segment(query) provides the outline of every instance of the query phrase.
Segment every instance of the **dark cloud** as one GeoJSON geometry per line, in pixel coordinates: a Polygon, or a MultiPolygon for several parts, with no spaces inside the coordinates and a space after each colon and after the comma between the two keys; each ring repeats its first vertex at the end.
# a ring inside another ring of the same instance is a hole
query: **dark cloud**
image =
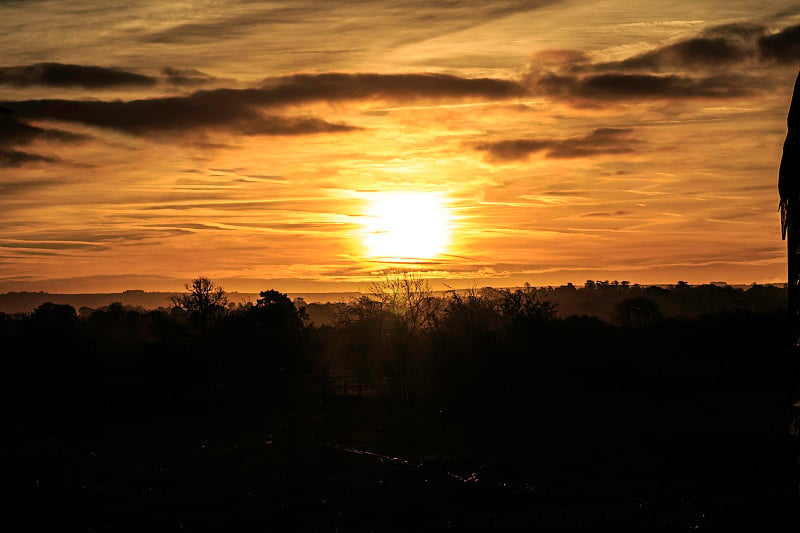
{"type": "Polygon", "coordinates": [[[0,168],[18,167],[30,163],[52,163],[60,161],[55,158],[36,154],[7,149],[0,148],[0,168]]]}
{"type": "Polygon", "coordinates": [[[597,212],[587,213],[580,215],[581,217],[598,218],[604,218],[622,216],[629,214],[631,212],[627,211],[618,210],[611,212],[597,212]]]}
{"type": "Polygon", "coordinates": [[[170,67],[165,67],[161,72],[164,77],[164,81],[172,85],[185,86],[195,86],[207,84],[215,80],[216,78],[200,71],[195,69],[182,69],[170,67]]]}
{"type": "Polygon", "coordinates": [[[748,61],[789,62],[800,59],[800,25],[791,26],[770,34],[766,27],[757,23],[743,22],[710,27],[705,29],[696,36],[647,51],[620,61],[592,64],[585,61],[576,63],[575,59],[562,62],[562,70],[605,72],[603,71],[644,71],[651,72],[674,71],[684,71],[697,69],[718,70],[727,68],[731,65],[748,61]]]}
{"type": "Polygon", "coordinates": [[[25,242],[18,242],[0,241],[0,248],[14,248],[50,250],[67,250],[78,249],[101,250],[106,248],[104,247],[89,243],[69,242],[33,242],[29,241],[25,242]]]}
{"type": "Polygon", "coordinates": [[[591,63],[588,58],[574,51],[553,51],[535,56],[525,82],[532,93],[580,103],[587,103],[594,100],[615,101],[628,101],[662,99],[715,99],[734,98],[753,94],[765,88],[768,80],[747,73],[746,69],[739,68],[737,73],[733,73],[734,66],[762,63],[789,62],[800,59],[800,26],[792,26],[771,34],[765,26],[757,23],[742,22],[709,27],[694,36],[615,62],[591,63]],[[554,65],[553,58],[562,60],[558,66],[554,65]]]}
{"type": "Polygon", "coordinates": [[[296,118],[264,114],[262,109],[318,101],[338,101],[377,98],[396,100],[472,98],[479,99],[507,98],[524,94],[524,87],[513,81],[485,78],[474,79],[440,74],[331,74],[299,75],[271,80],[267,87],[252,89],[219,89],[195,92],[189,95],[122,101],[36,100],[1,103],[21,116],[83,123],[118,130],[137,135],[161,132],[190,131],[212,128],[247,134],[281,135],[347,131],[355,129],[351,126],[330,123],[320,119],[304,117],[296,118]]]}
{"type": "Polygon", "coordinates": [[[332,101],[362,99],[380,99],[403,100],[452,98],[498,99],[520,96],[525,93],[525,89],[515,81],[492,78],[466,78],[443,74],[378,74],[362,73],[358,74],[327,73],[323,74],[301,74],[270,80],[268,85],[264,87],[261,97],[263,102],[277,105],[299,103],[311,101],[332,101]]]}
{"type": "Polygon", "coordinates": [[[38,63],[32,65],[5,67],[0,67],[0,85],[11,85],[17,87],[44,86],[55,87],[79,87],[87,89],[111,89],[121,87],[151,87],[160,82],[178,86],[197,86],[209,83],[218,79],[210,75],[195,69],[187,69],[168,67],[161,70],[162,78],[125,71],[120,69],[99,66],[52,63],[38,63]]]}
{"type": "Polygon", "coordinates": [[[756,40],[767,32],[767,27],[760,23],[754,22],[738,22],[719,25],[711,26],[702,30],[699,37],[716,38],[724,38],[729,39],[743,43],[754,43],[756,40]]]}
{"type": "Polygon", "coordinates": [[[741,22],[706,28],[697,35],[614,62],[592,63],[588,57],[574,51],[555,50],[537,54],[533,59],[531,69],[525,80],[532,93],[585,104],[593,100],[626,101],[661,99],[719,99],[740,97],[756,93],[766,87],[767,80],[747,73],[743,65],[790,63],[800,59],[800,25],[787,27],[772,33],[760,23],[741,22]]]}
{"type": "Polygon", "coordinates": [[[526,80],[532,92],[557,98],[570,99],[603,100],[679,99],[684,98],[731,98],[750,94],[762,84],[753,77],[738,75],[687,76],[619,73],[609,73],[586,75],[543,73],[534,72],[529,74],[526,80]]]}
{"type": "Polygon", "coordinates": [[[486,152],[488,161],[501,162],[527,159],[533,153],[544,152],[548,158],[575,158],[586,157],[603,154],[619,154],[635,152],[640,141],[631,136],[634,130],[629,128],[597,128],[587,135],[565,138],[514,139],[494,142],[480,143],[474,146],[476,150],[486,152]]]}
{"type": "Polygon", "coordinates": [[[24,123],[18,120],[10,113],[0,114],[0,147],[16,145],[26,145],[38,140],[48,141],[71,142],[85,139],[85,136],[57,129],[43,128],[24,123]]]}
{"type": "Polygon", "coordinates": [[[603,63],[592,66],[596,70],[643,70],[659,72],[665,70],[700,68],[722,68],[733,63],[737,63],[753,55],[753,50],[744,46],[738,42],[724,37],[697,37],[672,44],[617,62],[603,63]]]}
{"type": "Polygon", "coordinates": [[[14,147],[27,145],[37,141],[73,142],[83,140],[85,136],[57,129],[43,128],[25,123],[16,119],[8,109],[0,109],[0,167],[17,167],[30,163],[49,163],[58,162],[56,158],[16,150],[14,147]]]}
{"type": "Polygon", "coordinates": [[[788,27],[777,33],[770,35],[762,36],[759,40],[759,47],[762,57],[768,60],[773,60],[779,62],[792,62],[800,59],[800,25],[788,27]]]}
{"type": "Polygon", "coordinates": [[[355,129],[349,125],[333,124],[314,117],[288,117],[265,115],[249,102],[247,95],[234,91],[227,90],[222,92],[199,93],[186,97],[169,97],[127,101],[110,101],[36,100],[17,102],[7,102],[6,105],[22,116],[83,123],[95,126],[114,129],[136,135],[164,132],[196,131],[200,129],[220,129],[232,132],[257,135],[285,135],[345,131],[355,129]]]}
{"type": "Polygon", "coordinates": [[[0,67],[0,83],[20,87],[25,87],[38,85],[56,87],[81,87],[89,89],[95,89],[114,88],[122,86],[153,86],[158,81],[152,77],[107,67],[52,63],[38,63],[33,65],[4,67],[0,67]]]}

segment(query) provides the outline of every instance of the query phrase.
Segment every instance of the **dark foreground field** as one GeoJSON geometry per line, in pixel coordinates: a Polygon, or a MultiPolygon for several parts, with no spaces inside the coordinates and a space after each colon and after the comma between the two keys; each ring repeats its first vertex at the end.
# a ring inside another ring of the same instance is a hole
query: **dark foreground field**
{"type": "Polygon", "coordinates": [[[289,417],[282,411],[247,417],[219,412],[206,415],[133,417],[126,420],[24,419],[9,423],[2,448],[7,464],[3,515],[17,529],[140,531],[147,529],[181,529],[335,531],[513,531],[522,528],[544,531],[599,530],[628,531],[725,531],[741,525],[752,531],[790,531],[796,504],[792,488],[792,449],[785,433],[782,398],[768,387],[710,397],[686,384],[686,376],[676,375],[659,401],[645,400],[620,391],[563,398],[536,398],[536,408],[507,417],[489,414],[479,423],[454,419],[446,413],[387,412],[372,399],[333,398],[299,407],[289,417]]]}
{"type": "Polygon", "coordinates": [[[97,315],[63,329],[62,319],[43,316],[7,317],[1,324],[11,371],[4,387],[2,519],[7,530],[96,531],[190,530],[269,531],[797,531],[796,443],[788,432],[796,355],[786,347],[784,314],[737,311],[686,319],[651,318],[645,323],[617,325],[585,317],[558,319],[541,312],[497,322],[476,302],[451,306],[436,326],[408,335],[382,317],[375,338],[363,322],[340,322],[334,329],[303,326],[289,339],[285,322],[271,331],[257,309],[200,331],[162,315],[97,315]],[[362,373],[351,377],[347,394],[333,373],[342,367],[362,373]],[[382,362],[380,380],[366,368],[376,361],[382,362]],[[309,363],[294,368],[286,353],[309,363]],[[256,350],[267,339],[273,348],[256,350]]]}

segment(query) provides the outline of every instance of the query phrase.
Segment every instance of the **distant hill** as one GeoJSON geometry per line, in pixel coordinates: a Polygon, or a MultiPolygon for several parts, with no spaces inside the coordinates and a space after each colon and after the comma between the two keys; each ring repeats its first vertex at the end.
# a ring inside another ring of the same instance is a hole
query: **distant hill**
{"type": "MultiPolygon", "coordinates": [[[[677,284],[643,286],[604,281],[588,282],[584,287],[576,287],[571,284],[557,287],[536,287],[537,298],[556,304],[556,316],[589,315],[612,321],[617,319],[617,306],[625,300],[642,297],[652,301],[661,314],[667,317],[692,317],[713,312],[742,310],[764,312],[785,309],[787,293],[785,284],[753,285],[729,285],[723,282],[716,282],[700,285],[677,284]]],[[[168,299],[179,292],[148,292],[141,290],[127,290],[120,293],[66,294],[39,292],[11,292],[0,294],[0,312],[10,313],[29,312],[45,302],[70,305],[78,311],[82,308],[99,309],[117,301],[126,306],[148,310],[172,307],[168,299]]],[[[316,325],[331,324],[339,306],[333,304],[350,301],[362,294],[357,292],[337,292],[319,293],[287,293],[292,300],[301,299],[306,304],[309,317],[316,325]]],[[[228,301],[233,304],[256,303],[259,293],[228,292],[228,301]]],[[[432,291],[435,296],[445,296],[447,291],[432,291]]],[[[458,290],[464,296],[470,291],[458,290]]]]}
{"type": "MultiPolygon", "coordinates": [[[[127,290],[119,293],[71,294],[64,294],[41,292],[10,292],[0,294],[0,312],[13,313],[31,311],[43,303],[48,302],[71,305],[77,310],[83,307],[88,307],[94,309],[109,305],[115,302],[119,302],[126,306],[141,307],[147,309],[170,308],[169,298],[180,293],[174,292],[148,292],[141,290],[127,290]]],[[[316,302],[321,303],[346,301],[358,294],[353,292],[343,292],[339,293],[288,293],[291,299],[301,298],[308,303],[316,302]]],[[[255,302],[259,298],[259,293],[247,293],[229,292],[228,297],[230,302],[237,303],[255,302]]]]}

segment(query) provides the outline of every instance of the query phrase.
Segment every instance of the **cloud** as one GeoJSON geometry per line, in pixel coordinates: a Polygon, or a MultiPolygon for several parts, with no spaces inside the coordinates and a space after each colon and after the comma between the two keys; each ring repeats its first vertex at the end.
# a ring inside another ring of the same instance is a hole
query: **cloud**
{"type": "Polygon", "coordinates": [[[15,145],[24,145],[39,140],[50,141],[71,142],[85,139],[85,136],[57,129],[43,128],[18,121],[10,112],[0,113],[0,147],[15,145]]]}
{"type": "MultiPolygon", "coordinates": [[[[39,179],[37,180],[6,180],[0,183],[0,194],[18,194],[24,192],[32,191],[58,185],[62,183],[60,180],[50,179],[39,179]]],[[[2,151],[0,151],[0,160],[2,157],[2,151]]]]}
{"type": "Polygon", "coordinates": [[[84,249],[100,250],[105,248],[95,244],[90,243],[72,242],[56,242],[12,241],[0,241],[0,248],[14,248],[50,250],[61,250],[84,249]]]}
{"type": "Polygon", "coordinates": [[[423,73],[391,74],[356,73],[352,74],[338,73],[325,73],[323,74],[300,74],[269,80],[261,95],[262,102],[274,105],[289,104],[317,101],[332,101],[373,99],[406,100],[460,98],[491,99],[504,99],[525,95],[526,89],[515,81],[493,78],[466,78],[445,74],[423,73]]]}
{"type": "Polygon", "coordinates": [[[741,22],[709,27],[694,36],[646,51],[618,61],[592,63],[587,55],[575,50],[549,50],[537,53],[533,58],[525,82],[533,93],[560,99],[589,101],[594,100],[704,99],[724,99],[751,95],[765,88],[769,81],[751,74],[741,65],[788,63],[800,59],[800,26],[791,26],[772,33],[761,23],[741,22]]]}
{"type": "Polygon", "coordinates": [[[12,148],[19,146],[27,145],[37,141],[75,142],[85,139],[85,136],[57,129],[43,128],[18,121],[8,109],[0,108],[0,168],[17,167],[30,163],[51,163],[60,161],[56,158],[20,151],[12,148]]]}
{"type": "Polygon", "coordinates": [[[464,78],[441,74],[348,74],[331,73],[315,75],[305,74],[273,79],[266,87],[249,89],[221,89],[198,91],[186,96],[175,96],[124,101],[35,100],[1,103],[21,116],[82,123],[142,135],[161,132],[194,131],[198,129],[221,129],[242,134],[284,135],[350,131],[357,128],[347,125],[330,123],[318,118],[306,117],[288,117],[262,113],[263,109],[321,101],[339,101],[378,98],[404,101],[422,99],[485,99],[508,98],[525,94],[525,89],[515,81],[486,78],[464,78]]]}
{"type": "Polygon", "coordinates": [[[631,213],[629,211],[619,210],[609,212],[597,212],[587,213],[580,215],[580,217],[593,218],[605,218],[623,216],[631,213]]]}
{"type": "Polygon", "coordinates": [[[14,150],[0,148],[0,168],[18,167],[30,163],[52,163],[60,161],[56,158],[14,150]]]}
{"type": "Polygon", "coordinates": [[[196,94],[186,97],[171,97],[124,101],[33,100],[4,103],[22,116],[80,123],[118,130],[135,135],[169,132],[190,132],[214,128],[237,133],[256,135],[287,135],[347,131],[354,130],[352,126],[330,123],[314,117],[286,117],[262,114],[250,101],[246,95],[234,91],[196,94]]]}
{"type": "Polygon", "coordinates": [[[67,229],[55,228],[44,231],[18,235],[13,239],[0,239],[0,247],[8,248],[51,249],[59,249],[89,247],[96,249],[115,242],[135,243],[152,239],[163,239],[193,234],[190,228],[183,228],[181,224],[171,225],[165,224],[162,228],[98,229],[67,229]]]}
{"type": "MultiPolygon", "coordinates": [[[[715,70],[726,69],[732,65],[748,61],[786,63],[800,59],[800,25],[790,26],[771,34],[766,27],[757,23],[743,22],[710,27],[705,29],[696,36],[682,40],[618,61],[593,64],[583,63],[573,68],[577,71],[588,70],[597,72],[610,71],[646,71],[650,72],[683,71],[696,69],[715,70]]],[[[568,67],[568,61],[563,61],[562,66],[568,67]]]]}
{"type": "Polygon", "coordinates": [[[38,63],[24,66],[0,67],[0,84],[12,85],[18,87],[40,86],[61,87],[80,87],[88,89],[100,89],[133,86],[148,87],[157,84],[157,79],[152,77],[118,69],[98,66],[91,66],[56,63],[38,63]]]}
{"type": "Polygon", "coordinates": [[[169,67],[165,67],[161,72],[164,77],[164,81],[172,85],[183,86],[194,86],[206,84],[215,80],[216,78],[198,70],[194,69],[184,69],[169,67]]]}
{"type": "Polygon", "coordinates": [[[110,67],[54,63],[38,63],[30,65],[7,67],[0,67],[0,85],[9,85],[20,88],[35,86],[62,87],[78,87],[97,90],[124,87],[152,87],[159,83],[180,86],[196,86],[210,83],[218,78],[195,69],[166,67],[161,70],[162,77],[144,75],[110,67]]]}
{"type": "Polygon", "coordinates": [[[668,99],[704,98],[732,98],[751,94],[762,84],[757,79],[749,76],[724,74],[707,76],[693,76],[615,73],[584,75],[565,75],[548,72],[531,72],[525,80],[533,93],[563,99],[617,100],[668,99]]]}
{"type": "Polygon", "coordinates": [[[218,19],[214,21],[185,23],[173,26],[166,29],[152,32],[142,37],[142,41],[148,43],[169,43],[215,41],[226,36],[235,36],[252,27],[264,24],[264,18],[253,13],[246,13],[218,19]]]}
{"type": "Polygon", "coordinates": [[[800,59],[800,25],[794,25],[786,28],[776,34],[762,36],[758,41],[760,53],[763,58],[774,61],[784,63],[792,62],[800,59]]]}
{"type": "Polygon", "coordinates": [[[737,63],[753,55],[753,51],[744,47],[733,41],[722,37],[697,37],[672,44],[617,62],[603,63],[593,66],[597,70],[645,70],[658,72],[665,70],[693,68],[722,68],[733,63],[737,63]]]}
{"type": "Polygon", "coordinates": [[[149,32],[140,37],[141,42],[166,44],[177,43],[205,44],[217,42],[221,39],[232,39],[257,31],[279,33],[283,27],[292,27],[310,20],[325,21],[316,25],[319,35],[356,36],[364,35],[369,41],[371,47],[407,45],[485,24],[491,21],[554,4],[554,0],[488,0],[478,3],[450,0],[443,2],[431,2],[427,0],[394,0],[389,10],[383,3],[372,0],[350,0],[346,2],[298,1],[286,6],[252,3],[253,7],[244,9],[228,8],[230,14],[198,19],[149,32]],[[378,27],[377,33],[370,31],[378,27]]]}
{"type": "Polygon", "coordinates": [[[503,162],[527,159],[532,154],[539,152],[544,152],[548,158],[574,158],[587,157],[604,154],[619,154],[635,152],[640,141],[632,137],[634,130],[630,128],[598,128],[583,136],[561,138],[515,139],[475,144],[474,148],[479,151],[486,152],[488,160],[492,162],[503,162]]]}
{"type": "Polygon", "coordinates": [[[749,22],[745,21],[712,26],[710,26],[702,30],[698,36],[712,38],[724,38],[746,43],[754,43],[758,38],[767,33],[767,27],[760,23],[756,22],[749,22]]]}
{"type": "Polygon", "coordinates": [[[765,35],[767,30],[764,25],[753,23],[734,23],[706,28],[696,36],[653,49],[620,61],[592,64],[590,69],[596,71],[649,71],[654,72],[692,70],[697,68],[717,70],[726,68],[730,65],[758,57],[758,39],[765,35]]]}

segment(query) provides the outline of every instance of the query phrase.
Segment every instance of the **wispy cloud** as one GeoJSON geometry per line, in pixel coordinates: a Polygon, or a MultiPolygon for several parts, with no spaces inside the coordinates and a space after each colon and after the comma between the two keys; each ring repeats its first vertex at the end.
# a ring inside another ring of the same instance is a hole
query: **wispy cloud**
{"type": "Polygon", "coordinates": [[[634,130],[630,128],[598,128],[588,134],[576,137],[558,138],[545,138],[515,139],[481,143],[475,144],[475,149],[486,153],[489,161],[498,162],[525,160],[532,154],[543,151],[548,158],[575,158],[595,156],[605,154],[621,154],[633,152],[641,142],[632,135],[634,130]]]}
{"type": "Polygon", "coordinates": [[[474,79],[442,74],[349,74],[330,73],[315,75],[298,75],[270,80],[265,87],[249,89],[219,89],[195,92],[189,95],[142,99],[128,101],[34,100],[2,103],[20,116],[85,123],[89,125],[115,129],[135,135],[143,135],[156,132],[193,131],[214,128],[248,135],[289,135],[352,131],[354,126],[331,123],[315,117],[290,117],[273,114],[265,114],[264,110],[311,102],[380,99],[404,101],[423,99],[485,99],[508,98],[524,94],[525,89],[515,81],[485,78],[474,79]]]}
{"type": "Polygon", "coordinates": [[[394,46],[406,45],[475,27],[516,14],[523,13],[556,3],[556,0],[486,0],[478,4],[456,0],[433,2],[422,0],[394,0],[390,7],[373,0],[353,0],[343,3],[330,3],[310,1],[299,1],[287,6],[274,4],[263,7],[246,2],[232,7],[229,13],[221,13],[171,25],[142,35],[140,41],[146,43],[173,44],[199,44],[234,38],[261,29],[273,28],[280,25],[300,25],[310,19],[318,21],[322,32],[337,30],[344,35],[358,30],[367,33],[374,25],[378,31],[372,36],[388,40],[394,46]]]}
{"type": "Polygon", "coordinates": [[[0,148],[0,168],[6,167],[17,167],[31,163],[54,163],[59,161],[57,158],[14,150],[0,148]]]}
{"type": "Polygon", "coordinates": [[[217,79],[210,75],[195,69],[168,67],[161,69],[161,73],[164,77],[164,81],[172,85],[181,86],[195,86],[209,84],[217,79]]]}
{"type": "Polygon", "coordinates": [[[564,50],[542,51],[535,56],[525,80],[531,92],[554,98],[574,101],[609,100],[629,101],[663,99],[729,99],[757,94],[770,84],[760,75],[737,72],[734,67],[750,63],[756,65],[788,64],[800,58],[800,26],[789,26],[773,33],[760,23],[743,22],[709,27],[692,37],[654,48],[618,61],[606,62],[592,62],[589,56],[579,51],[564,50]]]}
{"type": "Polygon", "coordinates": [[[0,67],[0,83],[17,87],[27,87],[37,85],[56,87],[81,87],[87,89],[102,89],[132,86],[148,87],[157,84],[156,78],[119,69],[90,65],[80,65],[56,63],[37,63],[32,65],[5,67],[0,67]]]}
{"type": "Polygon", "coordinates": [[[58,158],[32,153],[28,153],[13,148],[28,145],[38,141],[74,142],[84,140],[85,136],[57,129],[39,127],[25,123],[16,119],[8,109],[0,108],[0,167],[17,167],[30,163],[50,163],[57,162],[58,158]]]}
{"type": "Polygon", "coordinates": [[[124,101],[33,100],[17,102],[8,102],[4,104],[20,115],[26,117],[83,123],[88,125],[113,129],[135,135],[143,135],[162,132],[186,132],[195,133],[200,129],[220,129],[237,133],[255,135],[289,135],[349,131],[355,128],[342,124],[334,124],[315,117],[289,117],[263,114],[247,92],[224,90],[194,94],[186,97],[171,97],[124,101]]]}
{"type": "Polygon", "coordinates": [[[263,104],[280,105],[320,101],[336,101],[374,99],[384,99],[398,101],[409,101],[431,99],[458,99],[468,98],[489,100],[513,98],[526,94],[526,89],[516,81],[493,78],[468,78],[445,74],[421,73],[386,74],[364,73],[325,73],[323,74],[301,74],[268,80],[267,84],[260,93],[252,93],[253,97],[263,104]]]}
{"type": "Polygon", "coordinates": [[[534,93],[560,99],[615,100],[690,99],[725,99],[750,95],[754,93],[757,88],[762,86],[763,82],[754,77],[731,74],[696,77],[692,76],[610,73],[583,76],[561,75],[550,73],[541,74],[537,73],[528,77],[529,86],[534,93]]]}

